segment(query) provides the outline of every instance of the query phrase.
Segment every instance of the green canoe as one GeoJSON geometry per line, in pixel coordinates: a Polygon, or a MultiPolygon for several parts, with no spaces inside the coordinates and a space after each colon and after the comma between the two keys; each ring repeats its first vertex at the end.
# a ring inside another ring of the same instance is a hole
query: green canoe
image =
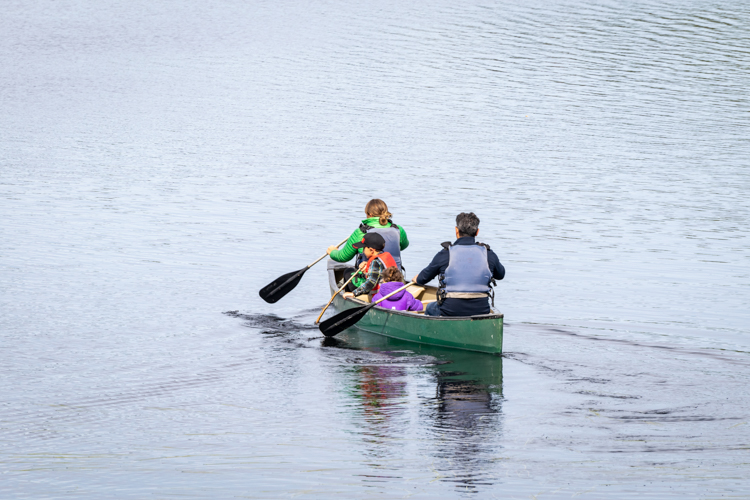
{"type": "MultiPolygon", "coordinates": [[[[466,317],[432,317],[419,313],[382,309],[374,306],[357,324],[358,329],[393,338],[414,342],[451,348],[497,354],[502,353],[503,327],[503,314],[496,313],[466,317]]],[[[343,270],[349,266],[329,260],[328,265],[329,287],[333,295],[343,283],[343,270]]],[[[424,303],[435,300],[437,289],[433,286],[415,286],[406,289],[424,303]]],[[[364,302],[354,298],[343,299],[340,294],[334,300],[333,305],[339,311],[361,306],[364,302]]]]}

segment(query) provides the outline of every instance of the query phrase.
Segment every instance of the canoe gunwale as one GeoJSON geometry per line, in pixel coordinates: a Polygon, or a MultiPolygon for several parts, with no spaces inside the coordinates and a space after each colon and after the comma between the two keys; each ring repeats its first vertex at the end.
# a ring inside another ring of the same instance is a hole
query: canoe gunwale
{"type": "MultiPolygon", "coordinates": [[[[403,311],[392,309],[388,309],[377,306],[373,309],[391,314],[392,315],[398,315],[425,320],[434,321],[476,321],[498,319],[504,318],[504,313],[495,313],[483,315],[467,316],[429,316],[408,311],[403,311]]],[[[351,303],[356,306],[368,305],[368,303],[354,299],[341,297],[346,301],[351,303]]],[[[337,289],[333,289],[331,293],[335,293],[337,289]]]]}

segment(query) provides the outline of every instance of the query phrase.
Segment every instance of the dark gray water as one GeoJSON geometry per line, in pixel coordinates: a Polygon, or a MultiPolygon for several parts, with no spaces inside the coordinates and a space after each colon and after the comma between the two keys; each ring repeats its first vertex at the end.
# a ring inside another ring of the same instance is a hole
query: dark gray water
{"type": "Polygon", "coordinates": [[[746,2],[321,2],[118,2],[4,1],[0,22],[0,497],[11,498],[750,498],[750,230],[750,101],[750,9],[746,2]],[[407,270],[417,272],[451,235],[455,213],[473,209],[481,219],[480,234],[509,269],[496,301],[507,320],[504,357],[447,351],[350,332],[325,342],[311,324],[328,295],[323,264],[312,269],[293,293],[274,306],[260,301],[256,291],[280,274],[302,267],[353,231],[369,198],[383,197],[413,242],[404,255],[407,270]]]}

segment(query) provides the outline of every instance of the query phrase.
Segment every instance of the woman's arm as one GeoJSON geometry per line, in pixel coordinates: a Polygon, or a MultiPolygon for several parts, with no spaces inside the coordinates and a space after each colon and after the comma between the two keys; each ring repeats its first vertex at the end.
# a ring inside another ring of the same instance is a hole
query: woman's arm
{"type": "Polygon", "coordinates": [[[400,250],[404,250],[405,249],[409,246],[409,241],[405,231],[403,227],[399,226],[400,232],[400,250]]]}
{"type": "Polygon", "coordinates": [[[361,241],[364,235],[358,227],[350,236],[346,243],[339,249],[333,251],[329,254],[331,259],[337,262],[346,262],[355,257],[358,252],[352,245],[357,242],[361,241]]]}

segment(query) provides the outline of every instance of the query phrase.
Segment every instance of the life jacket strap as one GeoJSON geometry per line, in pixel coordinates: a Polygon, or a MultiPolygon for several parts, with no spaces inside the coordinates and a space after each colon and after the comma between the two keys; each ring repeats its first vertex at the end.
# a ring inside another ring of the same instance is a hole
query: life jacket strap
{"type": "MultiPolygon", "coordinates": [[[[441,244],[442,247],[447,250],[449,248],[454,245],[449,241],[447,241],[442,243],[441,244]]],[[[492,250],[488,244],[480,242],[475,242],[476,245],[479,245],[485,247],[488,251],[492,250]]]]}
{"type": "MultiPolygon", "coordinates": [[[[370,229],[375,229],[374,227],[367,224],[363,222],[363,223],[360,224],[359,228],[362,232],[366,234],[370,229]]],[[[388,223],[390,223],[392,227],[399,230],[400,232],[400,227],[394,223],[393,223],[391,219],[388,219],[388,223]]]]}
{"type": "Polygon", "coordinates": [[[472,292],[448,292],[443,294],[442,293],[443,299],[450,298],[464,299],[485,298],[490,296],[490,293],[472,292]]]}

